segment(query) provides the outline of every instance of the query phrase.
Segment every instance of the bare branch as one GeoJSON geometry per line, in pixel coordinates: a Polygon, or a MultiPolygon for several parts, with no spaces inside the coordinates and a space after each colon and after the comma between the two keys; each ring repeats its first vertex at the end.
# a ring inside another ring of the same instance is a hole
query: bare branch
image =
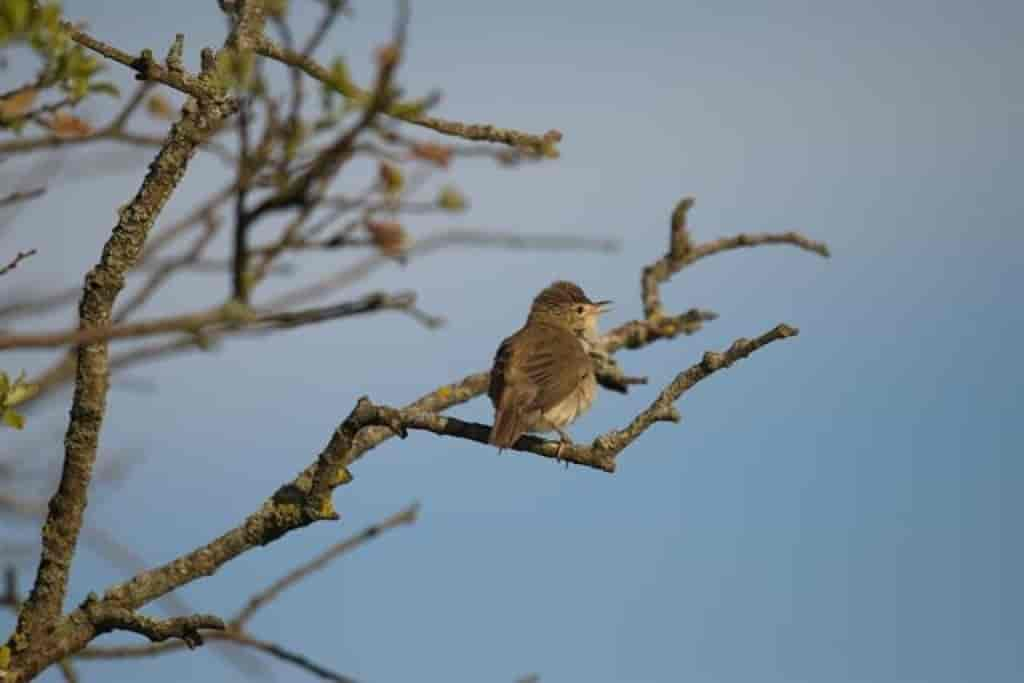
{"type": "Polygon", "coordinates": [[[17,191],[0,198],[0,208],[17,203],[34,199],[43,195],[46,190],[45,186],[25,191],[17,191]]]}
{"type": "Polygon", "coordinates": [[[79,298],[81,291],[81,286],[71,287],[36,298],[17,300],[0,307],[0,318],[33,315],[46,312],[58,308],[69,305],[79,298]]]}
{"type": "Polygon", "coordinates": [[[210,328],[220,327],[253,329],[288,328],[383,310],[397,310],[406,312],[430,328],[441,324],[441,320],[424,313],[415,307],[415,295],[409,291],[395,294],[374,293],[357,300],[324,307],[285,312],[255,313],[229,305],[217,307],[203,311],[136,322],[85,328],[58,332],[0,336],[0,350],[9,349],[44,348],[86,344],[180,332],[202,334],[210,328]]]}
{"type": "Polygon", "coordinates": [[[645,316],[650,322],[659,318],[663,315],[659,286],[685,267],[706,256],[732,249],[769,244],[789,244],[828,257],[830,252],[824,243],[813,241],[795,232],[772,234],[741,234],[733,237],[723,238],[696,246],[692,242],[687,225],[687,214],[696,202],[693,197],[686,197],[678,203],[672,214],[669,249],[665,255],[642,271],[642,297],[645,316]]]}
{"type": "Polygon", "coordinates": [[[622,348],[635,349],[641,348],[657,340],[673,338],[681,334],[688,336],[694,334],[702,329],[704,323],[717,319],[717,314],[712,311],[697,309],[692,309],[676,316],[661,316],[654,319],[634,320],[614,328],[602,337],[598,347],[606,353],[612,353],[622,348]]]}
{"type": "Polygon", "coordinates": [[[147,617],[128,609],[101,603],[92,595],[82,606],[82,610],[91,621],[96,631],[97,635],[115,630],[125,630],[143,635],[153,642],[159,642],[171,639],[181,639],[190,650],[203,644],[201,629],[223,631],[226,627],[222,620],[213,615],[201,614],[160,620],[147,617]]]}
{"type": "MultiPolygon", "coordinates": [[[[324,679],[341,683],[355,683],[353,679],[329,669],[294,651],[272,642],[260,639],[243,632],[231,630],[213,631],[206,634],[206,639],[210,641],[220,641],[254,649],[296,666],[324,679]]],[[[116,646],[92,646],[76,654],[75,659],[92,660],[105,660],[147,658],[180,651],[186,645],[176,640],[138,646],[134,645],[116,646]]]]}
{"type": "MultiPolygon", "coordinates": [[[[402,254],[409,259],[453,246],[555,251],[568,250],[611,252],[619,248],[619,243],[613,240],[571,235],[525,235],[509,231],[492,231],[457,228],[441,231],[413,243],[402,254]]],[[[393,258],[383,254],[374,254],[327,277],[319,282],[294,289],[271,300],[266,306],[274,310],[321,297],[335,290],[362,280],[379,267],[395,263],[393,258]]]]}
{"type": "MultiPolygon", "coordinates": [[[[247,633],[231,630],[211,631],[205,635],[207,640],[224,642],[254,649],[291,664],[323,679],[337,683],[355,683],[354,679],[332,670],[295,651],[273,642],[257,638],[247,633]]],[[[180,651],[185,645],[180,641],[167,641],[141,646],[93,646],[76,654],[75,658],[85,660],[105,660],[147,658],[180,651]]]]}
{"type": "MultiPolygon", "coordinates": [[[[358,136],[372,124],[377,115],[383,112],[391,103],[394,95],[391,86],[394,75],[403,55],[408,21],[408,2],[401,2],[399,15],[392,44],[381,49],[375,86],[369,95],[359,120],[333,143],[317,155],[306,170],[289,184],[287,189],[270,197],[262,202],[246,215],[246,221],[251,222],[266,212],[307,204],[310,191],[314,184],[325,181],[334,175],[350,156],[358,136]]],[[[260,55],[271,41],[263,35],[255,48],[260,55]]]]}
{"type": "MultiPolygon", "coordinates": [[[[610,431],[596,438],[591,445],[569,444],[541,439],[529,435],[521,437],[511,449],[569,462],[608,472],[615,472],[616,457],[654,423],[661,421],[679,421],[680,416],[673,404],[684,393],[701,380],[747,356],[768,343],[794,336],[799,332],[784,323],[753,340],[737,339],[725,352],[707,352],[701,361],[678,375],[659,395],[651,405],[623,429],[610,431]]],[[[404,439],[408,429],[429,431],[438,435],[451,436],[487,444],[490,432],[489,426],[431,413],[375,405],[364,396],[339,431],[344,432],[347,425],[364,427],[373,426],[384,427],[404,439]]],[[[334,475],[333,466],[346,464],[343,452],[340,460],[321,461],[327,479],[334,475]]],[[[317,493],[315,484],[310,497],[317,493]]]]}
{"type": "Polygon", "coordinates": [[[36,254],[38,250],[30,249],[28,251],[22,252],[19,251],[12,261],[0,268],[0,276],[2,276],[13,270],[24,260],[36,254]]]}
{"type": "Polygon", "coordinates": [[[704,243],[693,249],[690,260],[692,262],[713,254],[734,249],[764,245],[781,244],[795,246],[801,249],[815,253],[825,258],[830,258],[830,251],[825,243],[812,240],[796,232],[790,231],[782,233],[741,233],[734,236],[721,238],[704,243]]]}
{"type": "MultiPolygon", "coordinates": [[[[410,123],[428,128],[437,132],[470,140],[500,143],[529,151],[542,156],[557,156],[557,144],[563,137],[558,130],[550,130],[540,136],[511,129],[504,129],[488,124],[468,124],[425,115],[422,111],[422,103],[394,102],[384,108],[383,113],[410,123]]],[[[353,83],[338,79],[325,67],[321,65],[308,54],[292,51],[266,39],[256,47],[257,52],[263,56],[300,70],[320,82],[333,88],[353,102],[371,102],[370,94],[353,83]]]]}
{"type": "Polygon", "coordinates": [[[251,647],[301,668],[323,679],[337,683],[357,683],[354,679],[317,664],[307,657],[273,642],[264,640],[242,633],[228,631],[212,633],[210,637],[229,642],[251,647]]]}
{"type": "MultiPolygon", "coordinates": [[[[61,26],[75,42],[109,59],[135,70],[140,80],[157,81],[198,99],[207,98],[210,94],[209,87],[198,78],[184,71],[179,64],[175,64],[169,57],[166,66],[158,63],[150,50],[143,50],[139,56],[133,56],[89,35],[69,22],[62,22],[61,26]]],[[[180,43],[185,37],[179,33],[175,43],[180,43]]]]}

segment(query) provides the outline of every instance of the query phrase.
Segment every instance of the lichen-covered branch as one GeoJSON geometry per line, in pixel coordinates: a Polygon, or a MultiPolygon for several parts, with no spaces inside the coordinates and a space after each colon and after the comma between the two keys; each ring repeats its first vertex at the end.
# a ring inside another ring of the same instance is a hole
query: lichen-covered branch
{"type": "MultiPolygon", "coordinates": [[[[251,597],[224,629],[206,634],[208,638],[251,648],[289,663],[327,680],[347,682],[351,679],[279,644],[258,638],[246,630],[246,625],[257,611],[271,602],[287,589],[327,566],[330,562],[376,538],[389,530],[417,522],[419,511],[419,504],[414,504],[327,548],[307,562],[303,563],[251,597]]],[[[92,646],[76,655],[76,659],[111,659],[144,658],[175,652],[188,645],[184,641],[176,640],[143,645],[92,646]]]]}
{"type": "Polygon", "coordinates": [[[717,319],[717,314],[712,311],[697,309],[690,310],[675,316],[662,316],[651,319],[636,320],[625,323],[611,330],[602,337],[598,347],[606,353],[613,353],[623,348],[638,349],[658,340],[671,339],[680,335],[689,336],[701,330],[704,323],[717,319]]]}
{"type": "MultiPolygon", "coordinates": [[[[86,503],[86,495],[105,407],[108,369],[107,345],[103,342],[82,345],[78,351],[76,387],[66,441],[65,466],[55,498],[61,504],[52,506],[43,532],[43,549],[37,581],[20,615],[18,632],[29,636],[60,613],[70,563],[86,503]]],[[[99,263],[86,277],[80,307],[80,326],[83,331],[107,326],[115,299],[123,287],[125,275],[136,262],[149,229],[181,177],[194,151],[222,119],[232,113],[229,103],[212,101],[208,106],[200,108],[173,127],[134,200],[123,208],[99,263]]]]}
{"type": "Polygon", "coordinates": [[[644,269],[642,273],[642,296],[645,318],[650,321],[664,316],[659,286],[685,267],[706,256],[732,249],[769,244],[787,244],[828,257],[830,252],[825,244],[811,240],[795,232],[754,234],[743,234],[719,239],[699,245],[693,243],[687,224],[688,213],[695,203],[695,198],[687,197],[679,202],[673,211],[670,226],[670,239],[669,248],[665,255],[644,269]]]}
{"type": "Polygon", "coordinates": [[[180,63],[175,63],[173,55],[177,54],[180,58],[181,49],[180,45],[184,39],[183,34],[178,34],[164,66],[157,61],[150,50],[144,50],[137,56],[122,51],[117,48],[91,36],[78,28],[70,22],[63,22],[62,27],[75,42],[111,60],[135,70],[139,80],[156,81],[199,99],[209,96],[209,84],[203,82],[201,78],[188,73],[181,67],[180,63]]]}
{"type": "Polygon", "coordinates": [[[724,352],[705,352],[701,361],[678,375],[659,395],[646,410],[639,415],[624,429],[609,432],[595,439],[592,448],[604,455],[614,458],[633,442],[642,433],[657,421],[676,421],[680,419],[674,403],[680,396],[702,380],[719,370],[729,367],[739,360],[745,358],[755,351],[772,342],[798,335],[797,329],[785,324],[781,324],[752,340],[742,338],[737,340],[724,352]]]}
{"type": "Polygon", "coordinates": [[[164,619],[155,619],[141,615],[131,610],[101,603],[92,596],[82,606],[81,611],[91,622],[97,634],[118,630],[130,631],[144,636],[153,642],[160,642],[170,639],[181,639],[190,650],[203,644],[202,630],[212,630],[223,631],[226,627],[221,619],[212,615],[202,614],[164,619]]]}
{"type": "MultiPolygon", "coordinates": [[[[739,339],[723,352],[706,352],[701,361],[678,375],[647,408],[622,429],[610,431],[597,437],[591,445],[565,444],[528,435],[522,437],[510,448],[609,472],[615,471],[616,457],[657,421],[678,421],[680,417],[674,403],[680,396],[702,380],[719,370],[727,367],[773,341],[795,336],[799,331],[783,323],[753,340],[739,339]]],[[[351,415],[357,416],[356,425],[384,427],[404,439],[408,430],[424,430],[438,435],[456,437],[488,445],[489,425],[468,422],[434,413],[376,405],[363,397],[351,415]]]]}
{"type": "MultiPolygon", "coordinates": [[[[20,609],[16,628],[7,645],[10,653],[10,667],[15,679],[28,679],[47,666],[80,648],[85,642],[68,651],[53,642],[55,627],[61,619],[69,572],[80,533],[106,405],[109,376],[108,343],[100,341],[80,345],[77,351],[76,382],[65,440],[64,463],[56,493],[52,496],[42,532],[42,551],[32,591],[20,609]]],[[[117,297],[124,286],[126,273],[136,265],[151,227],[181,179],[195,151],[236,109],[235,101],[221,89],[209,85],[200,92],[179,122],[172,127],[134,199],[122,208],[97,265],[85,277],[79,309],[80,330],[108,327],[117,297]]],[[[89,631],[85,643],[96,632],[91,624],[82,632],[89,631]]]]}

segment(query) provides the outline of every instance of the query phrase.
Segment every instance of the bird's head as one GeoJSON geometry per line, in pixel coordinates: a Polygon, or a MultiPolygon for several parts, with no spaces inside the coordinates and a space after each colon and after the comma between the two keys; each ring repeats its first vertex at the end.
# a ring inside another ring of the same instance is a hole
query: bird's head
{"type": "Polygon", "coordinates": [[[609,309],[611,301],[591,301],[577,284],[566,281],[557,281],[543,290],[535,297],[530,310],[530,319],[556,324],[566,328],[578,336],[588,341],[596,341],[598,317],[609,309]]]}

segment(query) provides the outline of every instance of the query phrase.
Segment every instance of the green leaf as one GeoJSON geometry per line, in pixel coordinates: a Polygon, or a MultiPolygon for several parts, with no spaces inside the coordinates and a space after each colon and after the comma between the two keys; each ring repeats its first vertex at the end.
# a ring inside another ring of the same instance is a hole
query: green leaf
{"type": "Polygon", "coordinates": [[[3,0],[2,6],[2,11],[11,29],[15,33],[20,33],[26,29],[30,12],[30,5],[28,0],[3,0]]]}
{"type": "Polygon", "coordinates": [[[59,31],[60,9],[59,5],[55,4],[47,4],[40,8],[38,20],[40,25],[46,30],[50,32],[55,33],[59,31]]]}
{"type": "Polygon", "coordinates": [[[12,407],[24,402],[35,396],[39,390],[39,385],[30,383],[24,381],[24,373],[22,373],[6,392],[6,397],[3,404],[7,407],[12,407]]]}
{"type": "Polygon", "coordinates": [[[23,416],[11,409],[5,409],[2,418],[3,423],[12,428],[20,430],[24,428],[25,422],[23,416]]]}

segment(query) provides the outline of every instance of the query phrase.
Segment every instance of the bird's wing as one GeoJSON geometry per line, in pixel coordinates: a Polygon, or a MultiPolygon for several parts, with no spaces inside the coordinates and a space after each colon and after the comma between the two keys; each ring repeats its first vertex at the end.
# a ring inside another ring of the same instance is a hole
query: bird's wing
{"type": "Polygon", "coordinates": [[[518,364],[530,385],[537,387],[529,408],[545,412],[570,396],[591,369],[591,362],[578,339],[570,332],[555,326],[542,335],[531,335],[525,344],[521,345],[517,356],[518,364]]]}
{"type": "Polygon", "coordinates": [[[488,393],[495,407],[495,417],[489,440],[491,444],[504,448],[512,446],[529,428],[530,405],[536,400],[537,387],[512,368],[512,357],[521,346],[516,342],[523,336],[521,331],[515,335],[503,341],[496,354],[491,373],[488,393]]]}

